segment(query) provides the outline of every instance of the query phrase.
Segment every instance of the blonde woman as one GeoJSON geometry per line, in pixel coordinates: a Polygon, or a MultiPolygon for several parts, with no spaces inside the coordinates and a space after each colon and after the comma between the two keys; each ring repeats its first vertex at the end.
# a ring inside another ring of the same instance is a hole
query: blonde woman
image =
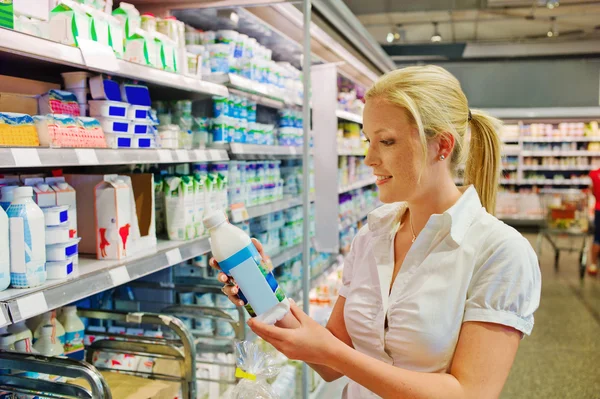
{"type": "MultiPolygon", "coordinates": [[[[342,289],[326,328],[317,324],[294,304],[291,310],[301,327],[293,329],[265,325],[251,319],[248,324],[256,333],[290,358],[305,361],[329,382],[345,375],[352,380],[344,391],[344,398],[399,398],[490,399],[499,397],[514,360],[521,338],[531,333],[534,322],[533,314],[539,305],[541,281],[537,258],[528,241],[516,231],[493,217],[500,165],[500,143],[497,135],[498,121],[477,110],[470,110],[459,83],[450,73],[437,66],[420,66],[397,70],[384,75],[367,93],[364,114],[364,133],[371,144],[364,163],[373,168],[383,205],[369,214],[368,224],[359,231],[345,260],[342,289]],[[452,172],[466,157],[465,188],[459,188],[454,184],[452,172]],[[469,153],[464,140],[470,127],[469,153]]],[[[236,305],[240,303],[237,286],[225,286],[224,291],[236,305]]]]}

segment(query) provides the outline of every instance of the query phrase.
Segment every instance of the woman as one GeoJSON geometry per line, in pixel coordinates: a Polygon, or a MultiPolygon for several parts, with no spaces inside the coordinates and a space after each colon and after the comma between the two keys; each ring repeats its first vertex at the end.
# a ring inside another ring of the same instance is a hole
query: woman
{"type": "MultiPolygon", "coordinates": [[[[250,320],[248,324],[260,336],[290,358],[305,361],[329,382],[345,375],[352,380],[345,390],[344,398],[462,398],[485,399],[498,397],[507,378],[523,334],[530,335],[533,325],[533,314],[539,305],[541,281],[537,258],[528,241],[515,230],[493,217],[500,165],[500,143],[497,135],[498,121],[476,110],[470,110],[459,83],[452,75],[440,67],[422,66],[401,69],[386,74],[367,92],[364,114],[364,133],[371,145],[364,163],[373,168],[383,205],[369,214],[368,223],[356,236],[344,264],[343,287],[326,328],[319,326],[293,303],[292,312],[301,325],[297,329],[286,329],[250,320]],[[452,171],[467,158],[465,173],[466,188],[459,188],[454,184],[452,171]],[[465,137],[470,126],[470,151],[466,154],[465,137]]],[[[223,291],[238,305],[237,286],[226,286],[223,291]]]]}

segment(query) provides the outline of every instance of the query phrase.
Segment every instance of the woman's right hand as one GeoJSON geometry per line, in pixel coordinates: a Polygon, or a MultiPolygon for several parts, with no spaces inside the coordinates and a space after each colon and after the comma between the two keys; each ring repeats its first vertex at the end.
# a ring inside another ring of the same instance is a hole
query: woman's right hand
{"type": "MultiPolygon", "coordinates": [[[[244,306],[245,304],[238,295],[239,291],[239,288],[234,279],[222,272],[215,258],[211,258],[209,261],[209,265],[215,269],[220,271],[217,277],[219,281],[226,285],[222,288],[222,291],[234,305],[239,306],[244,306]]],[[[259,241],[254,238],[251,239],[253,243],[263,260],[267,261],[267,263],[270,263],[268,256],[264,252],[263,246],[259,241]]]]}

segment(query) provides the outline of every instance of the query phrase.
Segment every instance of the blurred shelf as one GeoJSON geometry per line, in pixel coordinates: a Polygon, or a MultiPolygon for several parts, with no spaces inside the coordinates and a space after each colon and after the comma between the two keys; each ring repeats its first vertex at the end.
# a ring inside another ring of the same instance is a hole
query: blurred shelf
{"type": "Polygon", "coordinates": [[[523,151],[519,148],[509,148],[507,149],[503,149],[501,153],[502,156],[518,156],[523,151]]]}
{"type": "Polygon", "coordinates": [[[522,142],[550,143],[577,142],[600,142],[600,137],[542,137],[523,137],[522,142]]]}
{"type": "Polygon", "coordinates": [[[299,244],[286,249],[285,249],[276,255],[271,257],[271,260],[274,268],[279,266],[293,258],[301,254],[303,250],[302,245],[303,244],[299,244]]]}
{"type": "Polygon", "coordinates": [[[562,180],[548,179],[522,179],[518,184],[525,185],[543,185],[566,186],[576,186],[587,185],[591,184],[591,180],[587,178],[583,179],[566,179],[562,180]]]}
{"type": "Polygon", "coordinates": [[[342,110],[336,110],[336,114],[337,118],[342,119],[360,124],[362,124],[363,120],[362,116],[354,113],[342,110]]]}
{"type": "Polygon", "coordinates": [[[497,216],[500,220],[509,225],[515,227],[542,227],[545,223],[544,219],[538,218],[530,218],[514,216],[509,217],[505,217],[497,216]]]}
{"type": "Polygon", "coordinates": [[[345,149],[338,149],[338,156],[366,156],[366,150],[356,149],[349,149],[351,150],[345,149]]]}
{"type": "Polygon", "coordinates": [[[516,179],[499,179],[499,183],[502,184],[509,185],[513,185],[518,184],[518,180],[516,179]]]}
{"type": "Polygon", "coordinates": [[[353,215],[352,217],[348,217],[340,221],[340,231],[345,229],[357,223],[367,217],[371,210],[367,211],[363,211],[358,215],[353,215]]]}
{"type": "Polygon", "coordinates": [[[518,137],[501,137],[501,141],[504,143],[518,143],[520,140],[520,138],[518,137]]]}
{"type": "Polygon", "coordinates": [[[524,165],[521,170],[546,171],[589,171],[599,168],[590,165],[584,166],[566,166],[562,165],[554,166],[534,165],[532,166],[524,165]]]}
{"type": "Polygon", "coordinates": [[[0,53],[10,53],[20,56],[78,68],[107,74],[113,76],[119,76],[153,84],[157,86],[172,88],[195,93],[203,94],[209,96],[228,96],[228,91],[225,86],[207,81],[157,69],[142,65],[121,60],[116,60],[116,66],[109,69],[99,62],[95,65],[87,65],[80,49],[9,29],[0,28],[0,53]]]}
{"type": "Polygon", "coordinates": [[[78,268],[67,280],[48,280],[41,286],[25,289],[10,288],[5,291],[0,292],[0,302],[8,308],[13,323],[35,316],[42,313],[68,304],[139,278],[208,252],[210,248],[207,236],[184,242],[176,241],[159,240],[156,251],[148,255],[146,250],[125,260],[99,260],[80,256],[78,268]]]}
{"type": "MultiPolygon", "coordinates": [[[[232,215],[232,222],[237,223],[242,222],[253,218],[262,216],[297,206],[301,206],[303,202],[302,196],[297,197],[292,197],[281,200],[259,205],[248,207],[246,209],[247,215],[245,216],[236,214],[232,215]]],[[[314,196],[313,195],[309,201],[314,202],[314,196]]]]}
{"type": "Polygon", "coordinates": [[[274,90],[271,86],[253,81],[244,77],[234,74],[223,74],[212,74],[207,76],[206,79],[211,82],[224,85],[233,90],[235,94],[242,95],[265,106],[280,109],[286,106],[295,106],[299,103],[291,98],[287,98],[283,90],[274,90]]]}
{"type": "Polygon", "coordinates": [[[213,148],[228,151],[232,158],[239,159],[246,159],[250,160],[255,159],[266,159],[293,158],[302,157],[303,153],[303,148],[300,146],[296,147],[288,146],[274,146],[249,144],[232,143],[228,144],[215,144],[210,147],[213,148]]]}
{"type": "Polygon", "coordinates": [[[338,193],[340,194],[344,193],[364,187],[375,184],[376,183],[376,179],[374,176],[373,178],[356,182],[339,188],[338,193]]]}
{"type": "Polygon", "coordinates": [[[541,120],[572,119],[587,119],[600,118],[600,107],[550,107],[546,108],[498,108],[484,109],[484,111],[495,117],[506,120],[536,119],[541,120]]]}
{"type": "MultiPolygon", "coordinates": [[[[325,276],[334,271],[334,270],[338,265],[337,257],[332,256],[327,265],[319,272],[311,276],[309,290],[314,289],[320,282],[321,277],[325,276]]],[[[291,292],[288,296],[294,299],[298,299],[303,289],[298,289],[291,292]]]]}
{"type": "Polygon", "coordinates": [[[138,164],[180,163],[189,162],[226,161],[229,157],[226,151],[214,149],[202,150],[136,149],[110,149],[54,148],[26,147],[28,148],[6,147],[0,149],[0,168],[31,167],[55,167],[78,166],[109,165],[138,164]]]}
{"type": "Polygon", "coordinates": [[[518,166],[516,165],[504,165],[506,166],[502,166],[502,170],[507,171],[513,171],[518,169],[518,166]]]}
{"type": "Polygon", "coordinates": [[[535,151],[523,150],[519,155],[526,156],[533,156],[538,157],[549,156],[553,157],[580,156],[600,156],[600,151],[575,150],[573,151],[535,151]]]}

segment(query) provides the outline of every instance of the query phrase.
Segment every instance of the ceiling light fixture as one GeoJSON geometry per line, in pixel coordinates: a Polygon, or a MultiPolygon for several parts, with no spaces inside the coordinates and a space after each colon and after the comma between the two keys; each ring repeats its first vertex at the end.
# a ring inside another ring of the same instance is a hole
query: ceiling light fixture
{"type": "Polygon", "coordinates": [[[392,43],[394,40],[394,35],[395,37],[394,33],[390,32],[389,32],[386,37],[386,41],[389,43],[392,43]]]}
{"type": "Polygon", "coordinates": [[[434,33],[432,37],[431,38],[431,42],[434,43],[438,43],[442,41],[442,37],[439,32],[438,29],[438,22],[433,22],[434,29],[434,33]]]}
{"type": "Polygon", "coordinates": [[[551,38],[552,37],[557,37],[559,34],[556,22],[556,17],[552,17],[550,18],[551,22],[551,25],[549,31],[547,32],[547,36],[551,38]]]}
{"type": "Polygon", "coordinates": [[[558,0],[547,0],[546,2],[546,6],[547,8],[553,10],[551,9],[557,8],[560,4],[558,0]]]}

